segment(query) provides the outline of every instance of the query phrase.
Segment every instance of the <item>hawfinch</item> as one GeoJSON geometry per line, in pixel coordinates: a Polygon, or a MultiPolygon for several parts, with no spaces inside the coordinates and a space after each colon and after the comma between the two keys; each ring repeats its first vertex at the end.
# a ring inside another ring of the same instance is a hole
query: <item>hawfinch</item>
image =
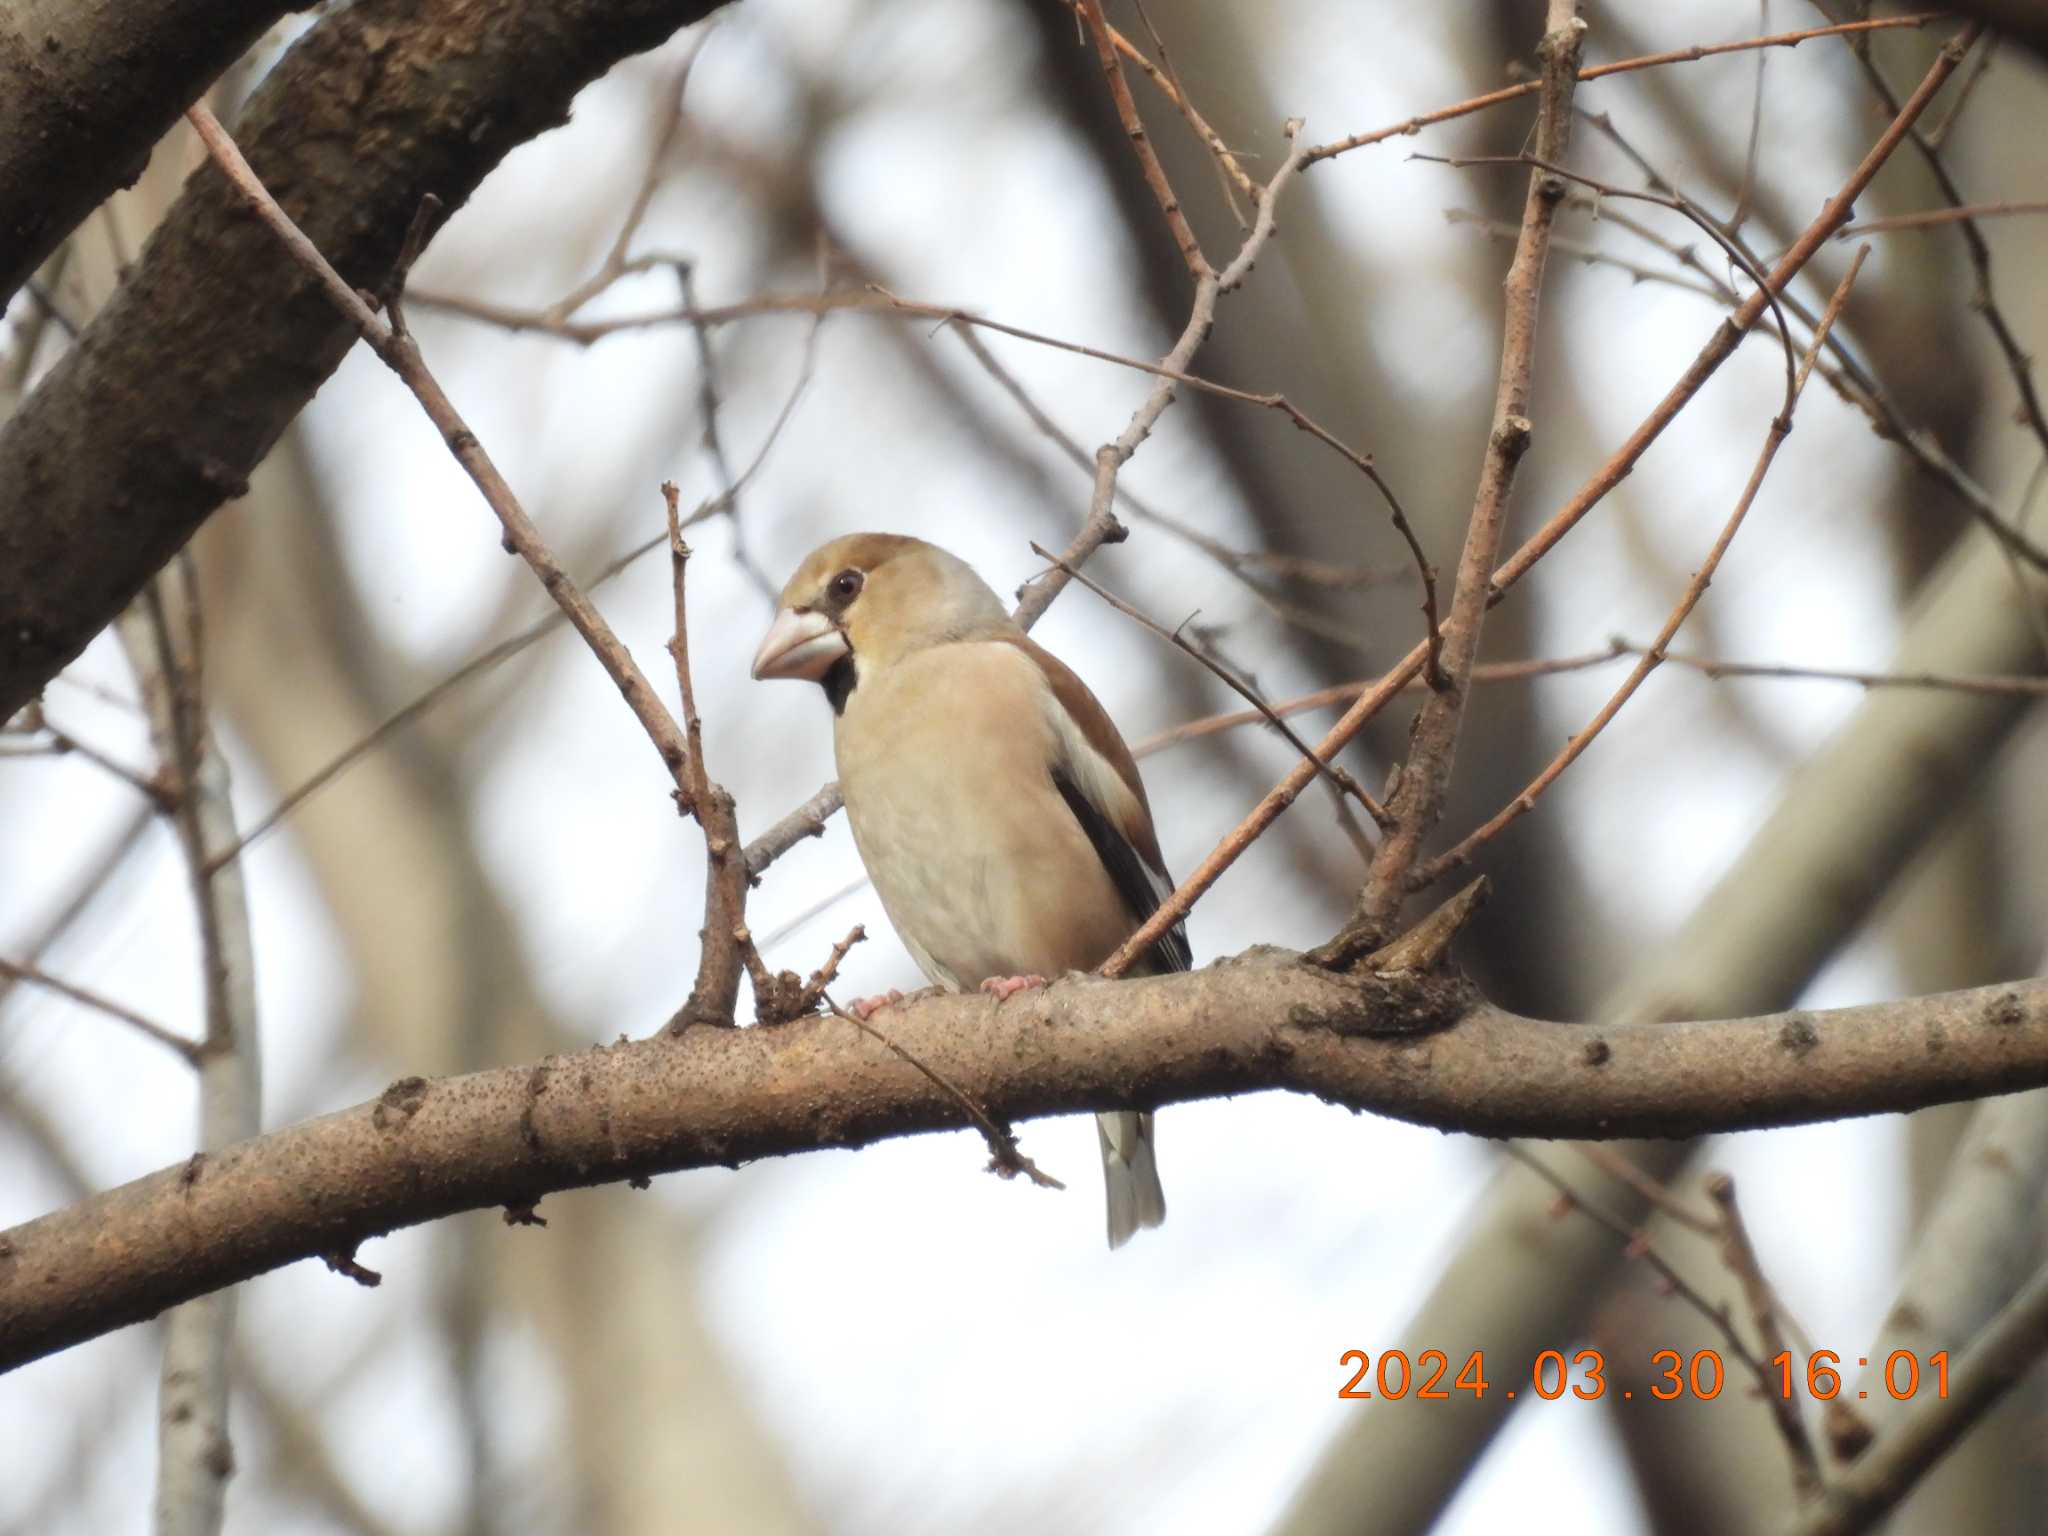
{"type": "MultiPolygon", "coordinates": [[[[753,677],[817,681],[832,706],[838,779],[856,845],[893,926],[929,981],[953,991],[981,988],[1004,998],[1020,987],[1101,964],[1172,891],[1133,758],[1099,702],[1071,670],[1028,638],[993,591],[958,557],[915,538],[869,533],[835,539],[812,553],[791,577],[753,663],[753,677]]],[[[1152,1113],[1123,1111],[1096,1117],[1106,1177],[1108,1238],[1112,1249],[1165,1217],[1154,1152],[1152,1113]]],[[[1191,968],[1185,930],[1177,924],[1132,970],[1138,975],[1191,968]]]]}

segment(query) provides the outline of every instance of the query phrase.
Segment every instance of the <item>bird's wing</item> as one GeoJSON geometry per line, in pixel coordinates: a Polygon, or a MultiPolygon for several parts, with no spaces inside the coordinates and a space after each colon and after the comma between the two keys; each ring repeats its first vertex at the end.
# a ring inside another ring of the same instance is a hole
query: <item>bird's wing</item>
{"type": "MultiPolygon", "coordinates": [[[[1166,870],[1137,765],[1104,708],[1070,668],[1026,637],[1011,641],[1041,671],[1051,695],[1049,712],[1056,740],[1054,761],[1049,765],[1053,781],[1138,924],[1148,920],[1171,892],[1175,884],[1166,870]]],[[[1184,972],[1193,966],[1184,923],[1177,923],[1152,947],[1152,969],[1184,972]]]]}

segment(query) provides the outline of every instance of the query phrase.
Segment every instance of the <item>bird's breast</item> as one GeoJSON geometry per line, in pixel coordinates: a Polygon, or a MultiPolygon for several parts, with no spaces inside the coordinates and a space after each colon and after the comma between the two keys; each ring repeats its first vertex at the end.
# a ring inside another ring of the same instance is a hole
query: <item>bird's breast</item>
{"type": "Polygon", "coordinates": [[[856,845],[892,923],[926,975],[943,986],[971,988],[990,976],[1059,973],[1096,966],[1135,925],[1098,857],[1052,782],[1051,765],[1057,748],[1036,669],[1011,645],[962,643],[907,658],[876,676],[862,676],[835,724],[835,746],[842,789],[856,845]]]}

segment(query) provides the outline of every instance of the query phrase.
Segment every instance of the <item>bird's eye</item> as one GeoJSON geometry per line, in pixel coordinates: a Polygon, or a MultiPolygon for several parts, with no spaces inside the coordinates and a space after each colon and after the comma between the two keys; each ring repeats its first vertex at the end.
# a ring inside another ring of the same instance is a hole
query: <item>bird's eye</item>
{"type": "Polygon", "coordinates": [[[848,568],[837,574],[828,585],[828,593],[834,603],[842,606],[852,601],[861,592],[864,582],[864,573],[857,568],[848,568]]]}

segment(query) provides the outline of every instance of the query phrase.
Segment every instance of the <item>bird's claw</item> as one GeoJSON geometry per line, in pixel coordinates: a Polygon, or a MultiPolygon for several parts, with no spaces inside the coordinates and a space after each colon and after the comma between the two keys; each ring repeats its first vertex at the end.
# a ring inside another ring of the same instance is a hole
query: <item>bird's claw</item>
{"type": "Polygon", "coordinates": [[[979,990],[993,996],[999,1001],[1004,1001],[1019,992],[1048,985],[1048,980],[1044,976],[1033,974],[1016,976],[987,978],[980,985],[979,990]]]}
{"type": "Polygon", "coordinates": [[[902,1002],[905,995],[899,990],[892,989],[885,993],[853,1000],[847,1010],[858,1020],[865,1022],[875,1013],[886,1007],[902,1002]]]}

